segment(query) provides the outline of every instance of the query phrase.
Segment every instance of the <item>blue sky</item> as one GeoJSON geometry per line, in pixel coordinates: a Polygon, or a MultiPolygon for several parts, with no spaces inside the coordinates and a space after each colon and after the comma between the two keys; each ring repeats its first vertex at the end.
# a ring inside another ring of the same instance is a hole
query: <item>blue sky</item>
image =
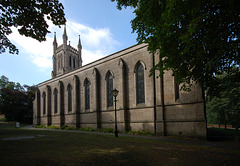
{"type": "MultiPolygon", "coordinates": [[[[65,15],[67,20],[67,25],[66,23],[68,39],[73,47],[77,48],[79,34],[81,37],[81,41],[83,49],[82,52],[83,66],[98,59],[136,44],[137,44],[136,39],[137,35],[132,33],[131,25],[130,21],[134,18],[133,9],[129,8],[120,10],[116,9],[116,3],[109,0],[60,0],[64,6],[65,15]]],[[[17,46],[20,52],[19,55],[13,55],[8,53],[0,54],[0,76],[4,75],[9,78],[10,81],[18,82],[22,85],[26,84],[29,85],[35,85],[44,81],[51,79],[52,63],[53,47],[52,47],[54,32],[56,32],[58,45],[62,44],[63,27],[59,28],[48,21],[49,27],[49,31],[52,31],[47,36],[47,41],[41,43],[31,38],[29,38],[19,35],[16,29],[12,29],[13,33],[9,37],[12,42],[17,46]]]]}

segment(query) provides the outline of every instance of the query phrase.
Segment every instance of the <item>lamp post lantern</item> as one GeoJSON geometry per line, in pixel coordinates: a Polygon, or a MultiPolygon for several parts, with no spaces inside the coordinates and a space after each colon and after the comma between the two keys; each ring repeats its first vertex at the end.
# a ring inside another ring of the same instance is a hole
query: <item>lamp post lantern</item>
{"type": "Polygon", "coordinates": [[[112,94],[113,94],[115,101],[114,99],[115,105],[115,137],[118,137],[117,122],[117,118],[116,107],[116,102],[117,102],[116,98],[118,94],[119,91],[115,88],[116,89],[112,90],[112,94]]]}

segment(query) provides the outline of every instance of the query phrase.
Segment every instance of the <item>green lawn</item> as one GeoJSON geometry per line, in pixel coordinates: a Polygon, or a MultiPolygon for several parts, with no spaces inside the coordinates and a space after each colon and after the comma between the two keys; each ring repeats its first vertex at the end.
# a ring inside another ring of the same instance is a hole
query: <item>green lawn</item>
{"type": "Polygon", "coordinates": [[[1,158],[0,165],[39,165],[43,166],[48,165],[126,165],[239,165],[240,161],[240,151],[217,148],[212,148],[205,145],[196,145],[196,146],[185,144],[171,143],[155,140],[126,137],[122,137],[116,138],[110,135],[85,134],[77,132],[47,131],[17,129],[11,126],[0,125],[0,154],[1,158]],[[25,137],[27,136],[34,136],[36,137],[31,139],[9,140],[2,140],[11,137],[25,137]]]}
{"type": "Polygon", "coordinates": [[[237,131],[234,129],[226,129],[226,130],[223,128],[208,128],[208,132],[210,136],[234,136],[238,135],[240,138],[240,129],[237,130],[237,131]]]}

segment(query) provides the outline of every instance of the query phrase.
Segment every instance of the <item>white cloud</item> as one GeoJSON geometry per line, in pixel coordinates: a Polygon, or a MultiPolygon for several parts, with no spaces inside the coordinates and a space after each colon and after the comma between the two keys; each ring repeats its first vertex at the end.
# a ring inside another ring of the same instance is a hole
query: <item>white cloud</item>
{"type": "MultiPolygon", "coordinates": [[[[119,42],[113,39],[111,32],[108,28],[92,28],[88,26],[72,21],[67,21],[67,31],[68,41],[71,41],[71,45],[76,48],[78,43],[79,35],[81,35],[81,42],[83,47],[82,54],[83,64],[87,64],[113,52],[119,44],[119,42]]],[[[13,33],[9,37],[12,42],[15,43],[20,50],[20,54],[25,53],[29,54],[32,59],[32,62],[36,64],[39,68],[51,70],[52,66],[53,44],[52,46],[54,34],[55,31],[57,34],[57,39],[58,45],[62,45],[63,26],[61,29],[49,22],[48,21],[49,29],[52,33],[48,34],[46,41],[41,43],[34,39],[19,35],[17,29],[13,28],[13,33]]]]}
{"type": "Polygon", "coordinates": [[[82,56],[83,64],[84,65],[90,63],[97,60],[98,59],[102,58],[103,56],[104,58],[104,55],[101,50],[95,51],[87,50],[83,49],[82,52],[83,58],[82,56]]]}
{"type": "Polygon", "coordinates": [[[42,68],[51,67],[52,46],[52,43],[49,41],[52,40],[48,37],[47,36],[47,41],[41,43],[34,39],[23,36],[19,34],[16,28],[13,28],[12,30],[13,32],[9,37],[12,42],[16,44],[20,51],[20,54],[25,53],[30,54],[30,56],[35,64],[39,67],[44,67],[42,68]]]}
{"type": "MultiPolygon", "coordinates": [[[[69,35],[74,37],[74,35],[75,34],[80,34],[81,36],[82,41],[84,41],[83,45],[84,44],[87,48],[92,48],[99,49],[99,47],[103,47],[101,48],[105,49],[110,46],[119,44],[118,42],[113,39],[109,29],[108,28],[94,29],[84,25],[69,21],[67,24],[67,29],[71,31],[70,32],[69,35]]],[[[75,36],[75,37],[79,37],[77,36],[75,36]]],[[[74,40],[77,41],[79,40],[74,40]]]]}

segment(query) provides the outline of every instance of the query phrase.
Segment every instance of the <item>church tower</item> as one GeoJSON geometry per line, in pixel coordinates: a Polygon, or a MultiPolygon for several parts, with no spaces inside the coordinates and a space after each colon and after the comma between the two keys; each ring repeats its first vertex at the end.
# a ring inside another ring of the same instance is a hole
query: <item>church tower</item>
{"type": "Polygon", "coordinates": [[[77,49],[71,46],[69,40],[69,44],[67,45],[68,38],[66,30],[66,24],[64,27],[63,37],[62,35],[63,43],[63,44],[58,47],[57,41],[56,38],[56,33],[54,33],[53,50],[53,58],[52,56],[53,61],[53,65],[52,78],[54,78],[58,76],[66,73],[75,69],[82,67],[82,47],[80,38],[80,34],[79,37],[79,39],[77,49]]]}

